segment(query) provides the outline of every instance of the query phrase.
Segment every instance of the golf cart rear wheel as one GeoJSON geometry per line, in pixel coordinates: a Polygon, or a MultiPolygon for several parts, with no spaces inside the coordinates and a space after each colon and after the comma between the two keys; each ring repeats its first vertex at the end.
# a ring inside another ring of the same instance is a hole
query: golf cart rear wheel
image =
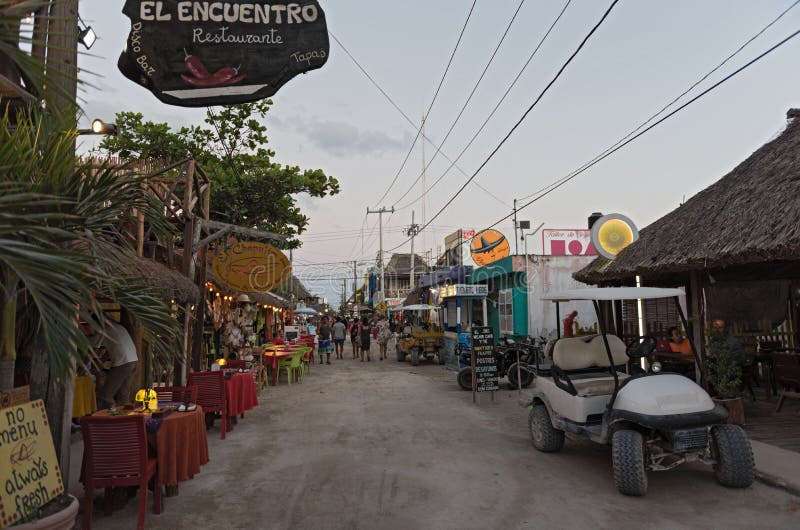
{"type": "Polygon", "coordinates": [[[419,365],[419,361],[420,353],[418,349],[417,348],[413,348],[410,353],[411,363],[414,367],[419,365]]]}
{"type": "Polygon", "coordinates": [[[470,367],[465,367],[460,370],[457,377],[459,386],[464,390],[471,391],[472,389],[472,371],[470,367]]]}
{"type": "Polygon", "coordinates": [[[613,433],[612,444],[612,456],[615,485],[622,494],[632,496],[642,496],[646,494],[648,485],[647,471],[645,465],[645,455],[644,440],[642,434],[634,430],[619,430],[613,433]]]}
{"type": "Polygon", "coordinates": [[[404,362],[407,354],[398,347],[396,351],[396,355],[397,361],[402,362],[404,362]]]}
{"type": "Polygon", "coordinates": [[[735,488],[747,488],[754,482],[754,460],[750,442],[745,432],[741,427],[734,425],[718,425],[711,428],[712,448],[712,453],[715,459],[714,469],[717,480],[723,486],[735,488]]]}
{"type": "Polygon", "coordinates": [[[554,428],[547,409],[543,403],[536,403],[532,407],[529,417],[529,429],[533,445],[540,451],[545,452],[555,452],[559,451],[563,448],[565,437],[564,432],[554,428]]]}
{"type": "MultiPolygon", "coordinates": [[[[513,364],[509,366],[507,377],[510,384],[513,389],[519,388],[517,377],[517,363],[513,363],[513,364]]],[[[520,369],[519,373],[520,373],[522,385],[522,388],[526,388],[530,386],[533,381],[533,374],[528,371],[524,369],[520,369]]]]}

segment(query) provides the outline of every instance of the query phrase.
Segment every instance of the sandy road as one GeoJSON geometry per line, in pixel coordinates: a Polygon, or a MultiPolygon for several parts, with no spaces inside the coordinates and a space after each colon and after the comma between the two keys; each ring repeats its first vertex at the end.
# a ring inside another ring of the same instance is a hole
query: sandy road
{"type": "MultiPolygon", "coordinates": [[[[180,496],[165,499],[165,511],[159,516],[148,513],[148,528],[352,528],[443,529],[456,528],[799,528],[800,499],[758,483],[748,490],[731,490],[718,486],[709,467],[698,465],[650,475],[650,491],[645,498],[627,498],[615,492],[608,449],[590,443],[570,440],[560,454],[542,454],[532,449],[527,432],[527,410],[517,406],[517,391],[501,390],[492,404],[486,395],[480,405],[472,405],[470,395],[457,387],[454,373],[430,364],[415,367],[392,360],[363,363],[351,359],[347,350],[344,359],[325,366],[316,365],[302,385],[270,387],[261,394],[261,405],[242,419],[225,441],[220,441],[216,427],[209,432],[211,461],[195,479],[180,486],[180,496]]],[[[96,528],[135,528],[136,502],[130,501],[126,509],[108,519],[95,515],[96,528]]]]}

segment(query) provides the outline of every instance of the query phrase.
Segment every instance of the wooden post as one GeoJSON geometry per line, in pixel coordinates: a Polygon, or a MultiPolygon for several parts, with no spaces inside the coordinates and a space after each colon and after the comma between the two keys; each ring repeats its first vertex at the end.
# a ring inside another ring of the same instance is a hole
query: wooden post
{"type": "MultiPolygon", "coordinates": [[[[191,350],[192,370],[200,370],[201,366],[201,359],[203,348],[203,337],[205,318],[205,306],[207,267],[207,259],[208,251],[207,246],[197,249],[197,264],[198,268],[195,283],[198,287],[200,295],[194,315],[194,330],[191,350]]],[[[210,181],[201,190],[198,185],[198,192],[201,196],[199,204],[200,216],[203,220],[208,220],[210,216],[210,181]]],[[[203,231],[198,227],[195,231],[192,248],[194,249],[199,241],[203,231]]]]}
{"type": "MultiPolygon", "coordinates": [[[[687,294],[687,309],[689,313],[688,320],[689,329],[687,329],[687,336],[691,336],[702,363],[705,365],[706,361],[705,354],[705,319],[703,297],[703,281],[701,277],[701,273],[697,271],[691,271],[689,277],[689,288],[687,294]]],[[[696,380],[700,381],[699,367],[697,367],[696,380]]]]}

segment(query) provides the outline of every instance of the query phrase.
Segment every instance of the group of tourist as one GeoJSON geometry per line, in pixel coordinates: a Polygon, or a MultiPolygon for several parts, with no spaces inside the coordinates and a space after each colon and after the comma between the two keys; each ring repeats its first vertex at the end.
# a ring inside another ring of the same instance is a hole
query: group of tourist
{"type": "Polygon", "coordinates": [[[393,324],[384,316],[375,314],[370,318],[365,316],[360,319],[355,319],[351,322],[346,317],[322,318],[318,327],[314,327],[318,340],[318,348],[320,364],[330,364],[331,353],[335,354],[335,359],[344,359],[344,345],[349,334],[352,347],[353,359],[358,359],[362,362],[371,361],[371,349],[373,341],[377,343],[379,348],[379,360],[384,360],[387,356],[388,344],[395,332],[393,324]]]}

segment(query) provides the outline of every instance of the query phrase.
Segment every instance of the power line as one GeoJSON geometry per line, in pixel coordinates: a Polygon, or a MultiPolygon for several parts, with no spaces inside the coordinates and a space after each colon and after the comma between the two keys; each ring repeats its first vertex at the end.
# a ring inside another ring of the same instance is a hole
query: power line
{"type": "MultiPolygon", "coordinates": [[[[607,158],[656,127],[679,112],[700,99],[779,48],[800,34],[800,28],[764,52],[720,80],[711,86],[633,136],[615,147],[559,180],[555,182],[545,191],[521,206],[519,210],[526,208],[557,189],[603,160],[607,158]]],[[[491,228],[513,216],[513,213],[503,217],[487,228],[491,228]]]]}
{"type": "MultiPolygon", "coordinates": [[[[680,94],[669,102],[627,134],[605,150],[595,157],[592,161],[598,158],[617,146],[635,134],[649,123],[668,109],[726,64],[766,31],[776,23],[786,14],[800,3],[800,0],[797,0],[782,12],[774,19],[746,41],[730,54],[721,62],[701,77],[680,94]]],[[[524,201],[540,193],[548,188],[551,184],[519,199],[520,201],[524,201]]]]}
{"type": "MultiPolygon", "coordinates": [[[[459,189],[426,224],[422,226],[421,231],[425,229],[428,224],[440,216],[444,211],[463,191],[472,180],[476,177],[519,127],[557,80],[582,49],[591,37],[603,23],[609,15],[619,0],[613,0],[601,18],[592,28],[581,42],[577,48],[561,67],[553,78],[545,87],[534,101],[523,114],[522,116],[472,175],[459,189]]],[[[400,245],[396,248],[405,244],[405,242],[400,245]]]]}
{"type": "Polygon", "coordinates": [[[472,15],[477,2],[477,0],[473,0],[472,4],[461,30],[455,46],[452,52],[429,107],[423,117],[422,122],[412,142],[411,146],[395,176],[387,188],[377,202],[378,205],[384,200],[396,182],[403,170],[422,132],[425,123],[437,99],[446,77],[448,73],[472,15]]]}
{"type": "MultiPolygon", "coordinates": [[[[463,115],[476,92],[497,55],[526,0],[520,0],[518,5],[506,27],[501,37],[488,61],[484,67],[479,77],[446,134],[431,158],[424,167],[422,171],[401,197],[394,201],[393,206],[395,206],[411,192],[437,157],[463,115]]],[[[405,206],[407,207],[416,202],[415,201],[405,206]]],[[[424,197],[427,191],[420,198],[424,197]]]]}
{"type": "MultiPolygon", "coordinates": [[[[421,130],[423,128],[417,125],[408,115],[389,95],[366,70],[357,60],[353,55],[336,36],[336,35],[329,31],[330,36],[337,43],[356,66],[364,75],[376,88],[399,114],[403,117],[406,122],[410,124],[412,128],[421,130]]],[[[446,161],[450,163],[463,175],[467,177],[468,175],[461,167],[455,164],[451,158],[442,151],[441,155],[446,161]]],[[[419,134],[426,142],[435,147],[437,146],[423,131],[419,134]]],[[[507,204],[492,194],[491,196],[503,204],[507,206],[507,204]]]]}
{"type": "MultiPolygon", "coordinates": [[[[404,210],[423,198],[427,192],[428,193],[456,166],[465,177],[467,174],[455,165],[472,145],[494,116],[532,61],[554,28],[560,20],[573,0],[567,0],[563,7],[542,38],[531,53],[528,58],[487,117],[469,141],[464,147],[454,161],[450,161],[450,165],[443,173],[423,194],[407,204],[397,207],[397,210],[404,210]]],[[[495,200],[496,199],[509,208],[512,206],[494,196],[495,200]]],[[[476,182],[478,181],[473,181],[478,186],[485,191],[488,191],[476,182]]],[[[397,202],[403,198],[401,197],[397,202]]]]}

